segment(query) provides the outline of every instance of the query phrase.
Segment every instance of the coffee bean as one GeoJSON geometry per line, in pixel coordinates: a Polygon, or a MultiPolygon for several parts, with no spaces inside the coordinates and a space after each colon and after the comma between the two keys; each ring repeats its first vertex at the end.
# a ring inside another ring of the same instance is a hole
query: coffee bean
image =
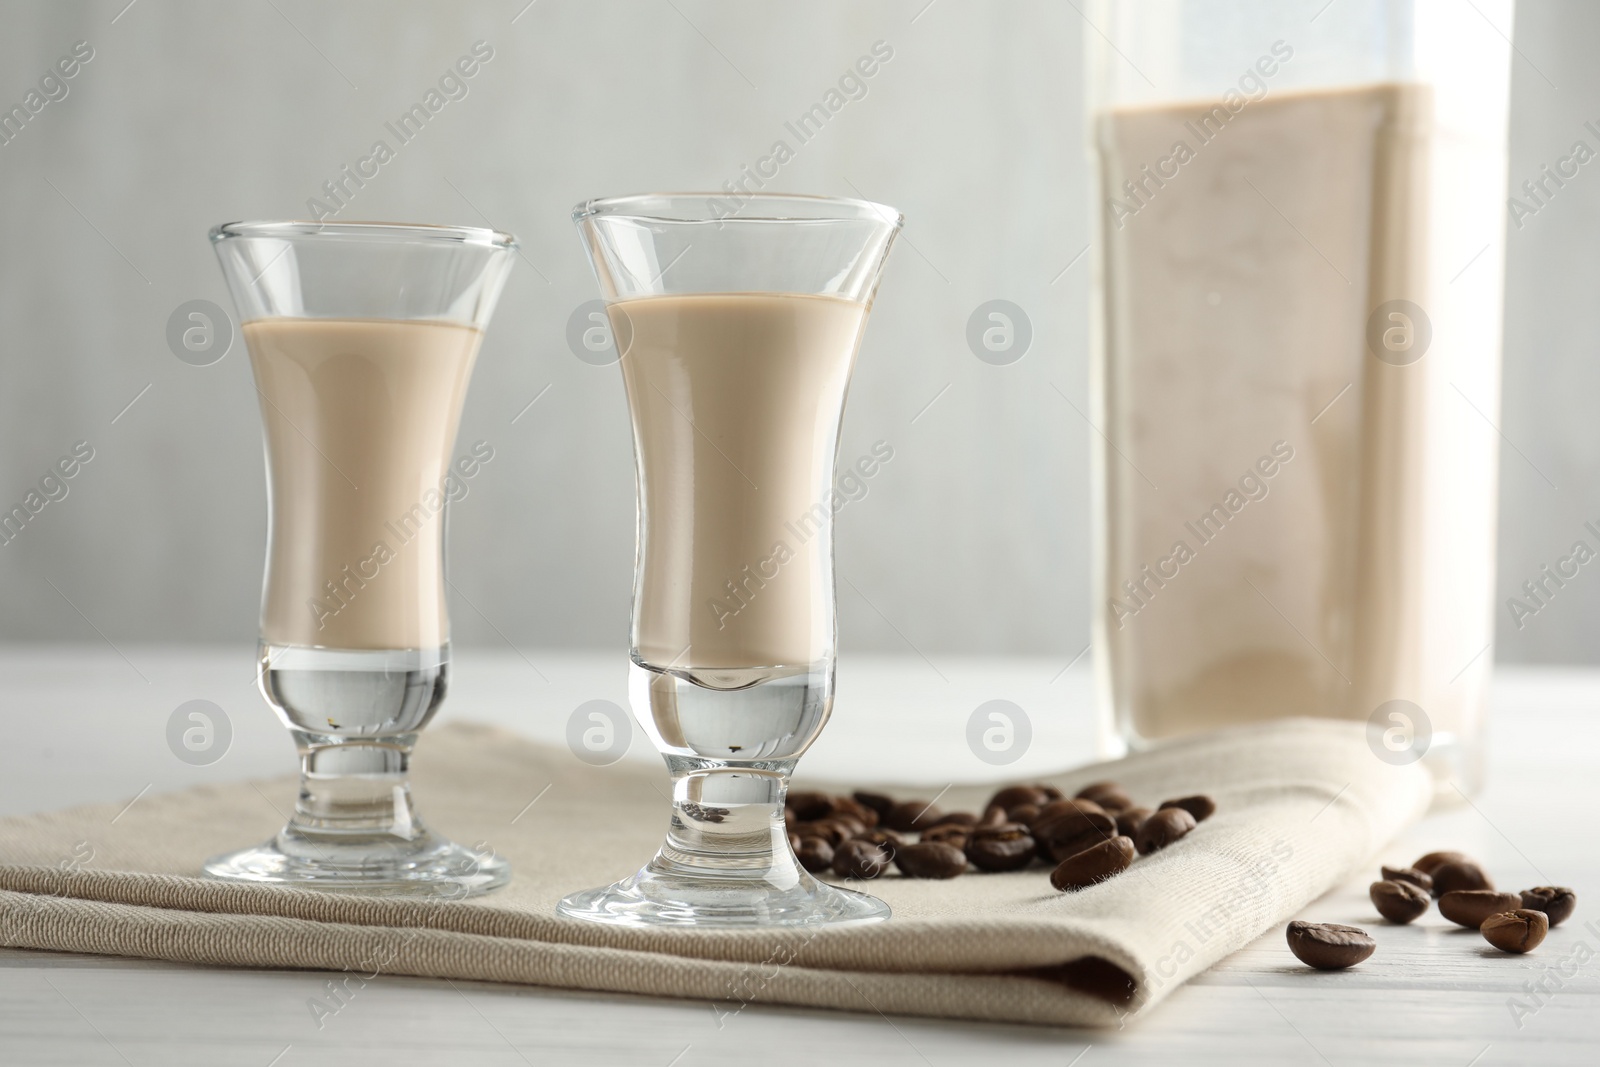
{"type": "Polygon", "coordinates": [[[814,821],[823,817],[833,811],[833,797],[829,794],[815,791],[789,792],[786,798],[785,804],[787,809],[792,812],[797,821],[814,821]]]}
{"type": "Polygon", "coordinates": [[[831,868],[834,858],[834,848],[828,840],[820,837],[802,837],[796,852],[797,858],[803,868],[812,873],[819,873],[831,868]]]}
{"type": "Polygon", "coordinates": [[[1104,810],[1113,815],[1138,806],[1137,802],[1128,794],[1105,793],[1096,800],[1104,810]]]}
{"type": "Polygon", "coordinates": [[[1427,911],[1430,901],[1429,893],[1410,882],[1385,880],[1372,883],[1369,889],[1370,899],[1380,914],[1389,921],[1398,924],[1408,924],[1427,911]]]}
{"type": "Polygon", "coordinates": [[[1119,783],[1112,781],[1099,781],[1083,788],[1075,794],[1076,798],[1091,800],[1111,814],[1134,807],[1135,803],[1119,783]]]}
{"type": "Polygon", "coordinates": [[[1152,813],[1151,809],[1143,807],[1133,807],[1116,813],[1115,820],[1117,833],[1123,836],[1134,837],[1138,828],[1147,817],[1152,813]]]}
{"type": "Polygon", "coordinates": [[[1063,799],[1047,803],[1033,818],[1029,824],[1030,833],[1037,839],[1052,844],[1093,830],[1110,837],[1115,828],[1115,820],[1095,802],[1081,799],[1063,799]]]}
{"type": "Polygon", "coordinates": [[[1313,968],[1324,970],[1336,970],[1348,968],[1370,957],[1376,948],[1376,942],[1364,931],[1358,928],[1336,924],[1322,924],[1294,921],[1289,923],[1286,933],[1288,946],[1296,957],[1313,968]]]}
{"type": "Polygon", "coordinates": [[[834,798],[833,808],[829,818],[848,817],[862,824],[865,828],[870,829],[876,826],[880,819],[879,813],[870,806],[851,797],[838,796],[834,798]]]}
{"type": "Polygon", "coordinates": [[[1478,929],[1489,916],[1518,909],[1521,905],[1520,894],[1498,892],[1486,889],[1466,890],[1452,890],[1441,895],[1438,900],[1439,913],[1447,919],[1469,929],[1478,929]]]}
{"type": "Polygon", "coordinates": [[[709,823],[723,823],[731,813],[731,809],[723,807],[701,805],[693,802],[684,802],[680,807],[681,811],[693,821],[709,823]]]}
{"type": "Polygon", "coordinates": [[[1559,925],[1574,913],[1576,898],[1573,890],[1565,887],[1538,887],[1520,892],[1522,907],[1545,913],[1551,927],[1559,925]]]}
{"type": "Polygon", "coordinates": [[[931,828],[920,835],[921,842],[942,842],[950,844],[959,849],[964,849],[971,833],[971,828],[957,824],[948,824],[931,828]]]}
{"type": "Polygon", "coordinates": [[[1013,822],[996,826],[978,827],[974,829],[965,849],[967,858],[980,870],[998,872],[1018,870],[1031,864],[1035,858],[1036,842],[1025,827],[1013,822]]]}
{"type": "Polygon", "coordinates": [[[960,825],[970,828],[979,822],[978,816],[967,812],[951,812],[940,816],[937,820],[930,824],[923,821],[920,825],[927,829],[940,826],[951,825],[960,825]]]}
{"type": "Polygon", "coordinates": [[[884,794],[865,791],[857,791],[852,794],[852,798],[858,803],[876,812],[881,820],[893,808],[895,801],[890,797],[884,794]]]}
{"type": "Polygon", "coordinates": [[[1030,825],[1032,821],[1037,815],[1040,809],[1040,805],[1026,804],[1007,810],[1007,820],[1025,825],[1030,825]]]}
{"type": "Polygon", "coordinates": [[[1082,833],[1041,845],[1038,850],[1039,858],[1053,866],[1070,857],[1084,850],[1099,844],[1117,835],[1114,829],[1109,831],[1091,829],[1082,833]]]}
{"type": "Polygon", "coordinates": [[[882,828],[874,828],[861,835],[857,840],[864,840],[877,845],[884,850],[889,860],[893,861],[899,848],[903,847],[905,843],[901,835],[894,831],[882,828]]]}
{"type": "Polygon", "coordinates": [[[1112,793],[1125,793],[1126,791],[1121,784],[1113,780],[1098,780],[1079,789],[1074,795],[1074,799],[1086,799],[1095,800],[1098,804],[1097,794],[1112,793]]]}
{"type": "Polygon", "coordinates": [[[979,825],[990,826],[1003,824],[1010,821],[1006,810],[996,805],[992,805],[987,808],[979,821],[979,825]]]}
{"type": "Polygon", "coordinates": [[[923,842],[900,846],[893,856],[895,865],[906,877],[924,879],[949,879],[961,874],[967,869],[967,858],[960,849],[947,842],[923,842]]]}
{"type": "Polygon", "coordinates": [[[787,823],[789,829],[803,840],[812,837],[824,839],[831,846],[836,846],[848,839],[844,828],[837,823],[826,820],[822,821],[805,821],[787,823]]]}
{"type": "Polygon", "coordinates": [[[863,835],[873,824],[866,823],[852,815],[841,813],[835,813],[826,817],[822,822],[826,824],[836,825],[842,830],[847,840],[863,835]]]}
{"type": "Polygon", "coordinates": [[[1433,875],[1437,868],[1447,863],[1464,861],[1471,862],[1465,854],[1454,851],[1439,851],[1426,854],[1414,862],[1411,867],[1425,874],[1433,875]]]}
{"type": "Polygon", "coordinates": [[[1200,794],[1163,801],[1158,808],[1180,808],[1192,815],[1197,823],[1205,821],[1216,811],[1216,805],[1213,799],[1207,795],[1200,794]]]}
{"type": "Polygon", "coordinates": [[[1135,853],[1134,842],[1125,836],[1116,836],[1104,840],[1063,860],[1051,874],[1051,885],[1063,892],[1079,890],[1103,881],[1127,869],[1132,863],[1135,853]]]}
{"type": "Polygon", "coordinates": [[[849,840],[834,851],[832,870],[839,876],[856,879],[874,879],[881,875],[889,863],[889,858],[881,847],[867,840],[849,840]]]}
{"type": "Polygon", "coordinates": [[[1462,860],[1444,863],[1431,872],[1433,883],[1432,894],[1438,898],[1448,892],[1466,890],[1494,890],[1494,884],[1477,864],[1469,860],[1462,860]]]}
{"type": "Polygon", "coordinates": [[[1135,840],[1140,854],[1147,855],[1170,845],[1195,829],[1197,824],[1193,815],[1184,808],[1162,808],[1153,813],[1140,825],[1135,840]]]}
{"type": "Polygon", "coordinates": [[[1048,802],[1048,797],[1040,787],[1033,785],[1016,785],[1000,789],[987,802],[986,807],[999,807],[1009,812],[1014,808],[1024,805],[1031,805],[1038,807],[1048,802]]]}
{"type": "Polygon", "coordinates": [[[1047,803],[1057,800],[1063,799],[1064,795],[1060,789],[1052,785],[1041,783],[1036,786],[1043,794],[1044,802],[1047,803]]]}
{"type": "Polygon", "coordinates": [[[941,810],[925,800],[911,800],[897,803],[884,819],[884,824],[890,829],[902,832],[923,830],[936,824],[943,814],[941,810]]]}
{"type": "Polygon", "coordinates": [[[847,816],[830,816],[821,820],[788,824],[802,838],[810,836],[826,838],[830,844],[836,847],[843,842],[866,832],[866,828],[859,821],[847,816]]]}
{"type": "Polygon", "coordinates": [[[1409,883],[1431,894],[1433,883],[1431,876],[1414,868],[1404,867],[1398,868],[1385,865],[1381,869],[1383,879],[1390,881],[1396,881],[1409,883]]]}
{"type": "Polygon", "coordinates": [[[1481,933],[1491,945],[1508,953],[1526,953],[1541,944],[1547,935],[1550,923],[1546,913],[1533,909],[1516,909],[1489,916],[1480,927],[1481,933]]]}

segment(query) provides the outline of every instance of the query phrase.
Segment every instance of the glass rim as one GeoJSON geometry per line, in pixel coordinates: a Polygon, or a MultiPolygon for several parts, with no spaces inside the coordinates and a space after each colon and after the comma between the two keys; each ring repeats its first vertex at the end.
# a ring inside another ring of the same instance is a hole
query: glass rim
{"type": "Polygon", "coordinates": [[[887,205],[863,199],[810,194],[780,193],[759,193],[750,195],[720,191],[649,193],[590,199],[577,204],[572,211],[573,222],[602,217],[679,223],[784,222],[835,222],[872,221],[900,229],[905,221],[903,213],[887,205]],[[716,201],[731,202],[736,210],[721,214],[712,206],[716,201]],[[758,210],[747,211],[754,204],[758,210]]]}
{"type": "Polygon", "coordinates": [[[208,236],[213,243],[235,238],[251,237],[288,239],[314,237],[336,237],[404,241],[430,241],[516,250],[519,246],[513,234],[488,228],[419,223],[365,221],[339,222],[320,222],[313,220],[247,220],[222,223],[212,228],[208,236]]]}

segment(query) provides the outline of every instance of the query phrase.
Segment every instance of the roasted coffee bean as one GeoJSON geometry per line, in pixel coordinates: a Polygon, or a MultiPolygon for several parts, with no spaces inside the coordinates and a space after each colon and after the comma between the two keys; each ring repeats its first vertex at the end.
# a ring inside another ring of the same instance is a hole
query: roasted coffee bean
{"type": "Polygon", "coordinates": [[[1162,808],[1151,814],[1139,827],[1135,840],[1140,854],[1147,855],[1166,847],[1193,831],[1197,824],[1193,815],[1183,808],[1162,808]]]}
{"type": "Polygon", "coordinates": [[[1430,873],[1433,880],[1432,894],[1436,897],[1440,897],[1449,892],[1467,890],[1494,890],[1493,883],[1481,868],[1475,863],[1469,860],[1445,862],[1430,873]]]}
{"type": "Polygon", "coordinates": [[[848,817],[862,824],[864,828],[871,829],[878,824],[880,817],[878,812],[871,807],[851,797],[840,796],[834,798],[834,807],[829,817],[848,817]]]}
{"type": "Polygon", "coordinates": [[[1005,810],[997,805],[991,805],[984,811],[983,815],[979,821],[979,825],[991,826],[1005,823],[1010,821],[1005,810]]]}
{"type": "Polygon", "coordinates": [[[1203,822],[1215,812],[1216,806],[1214,800],[1207,795],[1201,794],[1172,799],[1162,802],[1158,808],[1180,808],[1190,813],[1194,818],[1196,823],[1203,822]]]}
{"type": "Polygon", "coordinates": [[[1411,865],[1413,869],[1432,876],[1438,868],[1447,863],[1464,861],[1471,862],[1465,854],[1454,851],[1439,851],[1429,853],[1421,857],[1411,865]]]}
{"type": "Polygon", "coordinates": [[[1116,832],[1123,836],[1134,837],[1143,821],[1153,813],[1151,809],[1144,807],[1134,807],[1117,812],[1115,816],[1116,832]]]}
{"type": "Polygon", "coordinates": [[[803,840],[812,837],[824,839],[832,846],[836,846],[847,839],[844,828],[838,824],[830,821],[788,822],[788,828],[803,840]]]}
{"type": "Polygon", "coordinates": [[[968,866],[967,856],[958,848],[952,844],[940,841],[926,842],[904,845],[897,849],[893,857],[895,865],[906,877],[924,879],[949,879],[962,874],[968,866]]]}
{"type": "Polygon", "coordinates": [[[1106,792],[1093,799],[1109,814],[1114,816],[1119,813],[1139,806],[1131,796],[1125,793],[1106,792]]]}
{"type": "Polygon", "coordinates": [[[691,821],[716,824],[724,822],[727,817],[731,813],[730,809],[722,807],[701,805],[691,801],[681,804],[680,811],[691,821]]]}
{"type": "Polygon", "coordinates": [[[1075,798],[1091,800],[1110,813],[1115,813],[1136,806],[1134,801],[1118,783],[1111,781],[1099,781],[1086,786],[1075,794],[1075,798]]]}
{"type": "Polygon", "coordinates": [[[970,838],[970,828],[959,825],[946,825],[934,828],[920,835],[919,841],[927,843],[938,842],[949,844],[956,848],[964,850],[970,838]]]}
{"type": "Polygon", "coordinates": [[[833,809],[833,795],[815,791],[790,792],[786,799],[786,808],[792,812],[797,821],[814,821],[828,815],[833,809]]]}
{"type": "Polygon", "coordinates": [[[837,813],[828,816],[820,822],[837,826],[842,830],[846,840],[861,836],[871,827],[852,815],[837,813]]]}
{"type": "Polygon", "coordinates": [[[1018,870],[1031,864],[1035,856],[1036,842],[1023,825],[1012,823],[974,828],[965,848],[966,855],[973,865],[981,870],[995,872],[1018,870]]]}
{"type": "Polygon", "coordinates": [[[868,841],[856,839],[846,842],[834,851],[832,870],[841,877],[866,880],[879,877],[889,864],[889,858],[881,847],[868,841]]]}
{"type": "Polygon", "coordinates": [[[1348,968],[1370,957],[1376,948],[1376,943],[1365,931],[1351,926],[1293,921],[1288,924],[1286,935],[1288,945],[1296,957],[1313,968],[1324,970],[1338,970],[1348,968]]]}
{"type": "Polygon", "coordinates": [[[1076,891],[1105,880],[1127,869],[1134,859],[1135,849],[1133,841],[1125,836],[1114,836],[1064,859],[1051,874],[1051,884],[1059,891],[1076,891]]]}
{"type": "Polygon", "coordinates": [[[1547,935],[1550,924],[1548,917],[1544,912],[1533,909],[1521,908],[1489,916],[1480,927],[1480,932],[1492,946],[1509,953],[1525,953],[1539,946],[1547,935]]]}
{"type": "Polygon", "coordinates": [[[1126,793],[1120,783],[1112,780],[1098,780],[1079,789],[1074,795],[1074,799],[1089,799],[1099,803],[1097,795],[1109,792],[1114,793],[1126,793]]]}
{"type": "Polygon", "coordinates": [[[848,816],[830,816],[821,820],[788,824],[790,829],[803,838],[809,836],[823,837],[835,846],[866,832],[866,828],[858,821],[848,816]]]}
{"type": "Polygon", "coordinates": [[[1383,879],[1390,881],[1397,881],[1409,883],[1431,894],[1433,883],[1431,876],[1414,868],[1398,868],[1385,865],[1381,869],[1383,879]]]}
{"type": "Polygon", "coordinates": [[[1040,809],[1039,805],[1026,804],[1007,810],[1008,821],[1016,822],[1025,825],[1030,825],[1032,821],[1037,815],[1040,809]]]}
{"type": "Polygon", "coordinates": [[[911,800],[897,803],[884,819],[884,824],[890,829],[902,832],[924,830],[936,824],[943,814],[941,810],[925,800],[911,800]]]}
{"type": "Polygon", "coordinates": [[[1489,916],[1503,912],[1512,911],[1521,907],[1520,894],[1499,892],[1486,889],[1452,890],[1441,895],[1438,900],[1438,911],[1447,919],[1469,929],[1478,929],[1489,916]]]}
{"type": "Polygon", "coordinates": [[[857,839],[867,841],[877,845],[884,850],[891,863],[897,854],[898,849],[904,846],[905,842],[901,835],[894,831],[882,828],[875,828],[869,830],[857,839]]]}
{"type": "Polygon", "coordinates": [[[1115,829],[1105,831],[1092,829],[1076,835],[1045,844],[1040,851],[1040,858],[1053,866],[1077,853],[1101,843],[1117,835],[1115,829]]]}
{"type": "Polygon", "coordinates": [[[884,794],[866,791],[857,791],[852,794],[852,798],[858,803],[876,812],[881,820],[893,807],[895,803],[894,799],[884,794]]]}
{"type": "Polygon", "coordinates": [[[798,860],[804,869],[812,873],[819,873],[830,869],[834,860],[834,847],[829,841],[821,837],[802,837],[799,846],[795,851],[798,860]]]}
{"type": "Polygon", "coordinates": [[[1411,883],[1393,880],[1385,880],[1372,883],[1369,890],[1370,899],[1380,914],[1389,921],[1398,924],[1408,924],[1426,912],[1431,901],[1428,892],[1411,883]]]}
{"type": "Polygon", "coordinates": [[[1521,891],[1522,907],[1545,913],[1551,927],[1559,925],[1574,913],[1576,898],[1573,890],[1565,887],[1537,887],[1521,891]]]}
{"type": "Polygon", "coordinates": [[[940,826],[951,825],[961,825],[969,828],[976,825],[979,821],[978,816],[967,812],[951,812],[941,816],[931,824],[921,824],[929,829],[940,826]]]}
{"type": "Polygon", "coordinates": [[[788,824],[788,828],[803,838],[810,836],[823,837],[836,847],[841,843],[865,832],[866,828],[855,819],[845,816],[830,816],[821,820],[788,824]]]}
{"type": "Polygon", "coordinates": [[[1037,787],[1043,794],[1045,803],[1063,799],[1064,795],[1061,790],[1054,786],[1040,783],[1037,787]]]}
{"type": "Polygon", "coordinates": [[[1009,812],[1014,808],[1024,805],[1043,806],[1049,799],[1040,787],[1032,785],[1015,785],[1000,789],[987,802],[986,807],[999,807],[1009,812]]]}
{"type": "Polygon", "coordinates": [[[1115,828],[1115,820],[1095,802],[1081,799],[1063,799],[1047,803],[1028,824],[1033,837],[1051,844],[1071,838],[1093,830],[1110,837],[1115,828]]]}

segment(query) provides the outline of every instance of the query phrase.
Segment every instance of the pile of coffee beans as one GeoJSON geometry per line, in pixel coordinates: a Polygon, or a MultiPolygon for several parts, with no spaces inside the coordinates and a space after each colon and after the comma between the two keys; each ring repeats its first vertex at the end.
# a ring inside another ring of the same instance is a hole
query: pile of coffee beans
{"type": "Polygon", "coordinates": [[[1051,884],[1063,893],[1086,888],[1126,870],[1135,858],[1172,845],[1213,814],[1217,807],[1210,797],[1198,794],[1165,801],[1153,809],[1139,806],[1118,783],[1105,780],[1091,784],[1069,799],[1057,788],[1043,784],[1008,786],[994,794],[981,812],[945,812],[925,799],[898,800],[880,793],[858,791],[848,795],[798,791],[787,796],[785,813],[790,842],[801,865],[808,871],[859,879],[876,878],[893,865],[905,878],[951,879],[973,868],[983,872],[1018,871],[1039,863],[1052,867],[1051,884]]]}
{"type": "MultiPolygon", "coordinates": [[[[1516,893],[1499,891],[1479,864],[1460,852],[1442,851],[1425,854],[1408,867],[1381,867],[1381,880],[1371,883],[1368,896],[1381,916],[1393,924],[1407,925],[1422,916],[1435,898],[1441,916],[1463,927],[1478,930],[1489,944],[1502,951],[1521,954],[1535,949],[1546,937],[1548,930],[1569,918],[1575,909],[1576,894],[1567,887],[1537,887],[1516,893]]],[[[1289,924],[1286,937],[1292,953],[1307,965],[1319,969],[1344,969],[1371,956],[1377,944],[1366,932],[1353,927],[1295,921],[1289,924]]]]}

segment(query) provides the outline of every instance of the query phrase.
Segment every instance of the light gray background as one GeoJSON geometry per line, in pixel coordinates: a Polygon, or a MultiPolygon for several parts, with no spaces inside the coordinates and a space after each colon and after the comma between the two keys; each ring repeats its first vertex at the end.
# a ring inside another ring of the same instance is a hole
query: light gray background
{"type": "MultiPolygon", "coordinates": [[[[574,202],[595,195],[719,186],[768,150],[879,39],[895,56],[768,188],[872,197],[902,209],[911,221],[887,273],[852,391],[841,454],[848,459],[887,439],[896,457],[839,519],[840,627],[849,649],[1078,654],[1088,636],[1089,511],[1086,338],[1088,211],[1081,111],[1083,17],[1059,0],[833,0],[783,4],[721,0],[513,0],[477,4],[109,1],[0,4],[0,103],[9,108],[78,39],[91,42],[96,57],[0,156],[0,501],[7,509],[76,440],[90,440],[97,458],[0,556],[0,639],[241,641],[255,634],[266,510],[258,418],[242,344],[210,368],[182,364],[164,342],[168,315],[191,298],[231,306],[204,234],[223,219],[301,217],[325,180],[354,160],[480,38],[495,56],[340,216],[487,224],[516,232],[525,246],[485,343],[463,423],[462,444],[486,438],[498,452],[452,518],[457,644],[621,647],[625,641],[634,529],[630,437],[617,369],[583,364],[565,345],[567,316],[596,292],[567,215],[574,202]],[[963,340],[968,314],[995,297],[1026,308],[1035,336],[1025,359],[1004,368],[979,362],[963,340]]],[[[1599,660],[1600,578],[1587,570],[1519,632],[1502,600],[1600,518],[1600,436],[1593,413],[1600,334],[1600,161],[1591,165],[1509,241],[1499,613],[1502,660],[1599,660]]],[[[1511,146],[1513,187],[1600,123],[1600,4],[1530,0],[1518,14],[1511,146]]]]}

